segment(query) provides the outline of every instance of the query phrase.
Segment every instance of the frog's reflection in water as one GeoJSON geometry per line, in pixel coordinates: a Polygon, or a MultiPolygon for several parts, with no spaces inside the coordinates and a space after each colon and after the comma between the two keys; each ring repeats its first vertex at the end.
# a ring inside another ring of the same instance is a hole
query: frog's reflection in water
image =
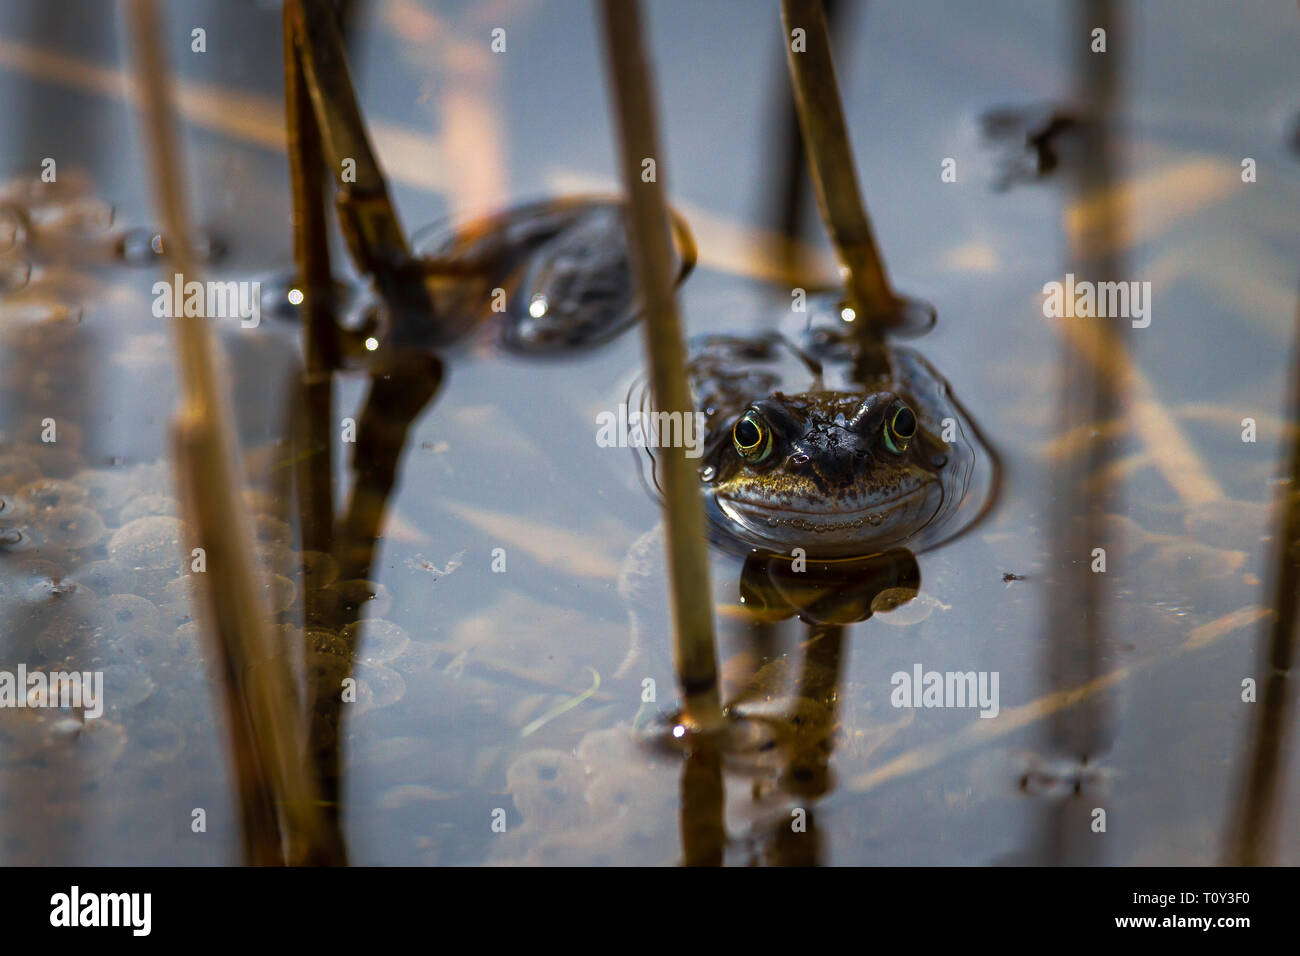
{"type": "Polygon", "coordinates": [[[683,769],[681,818],[682,858],[687,865],[720,865],[727,843],[724,816],[725,778],[732,774],[752,779],[753,799],[768,805],[750,846],[753,861],[781,865],[813,865],[822,861],[822,842],[810,804],[831,791],[834,782],[830,764],[838,721],[838,706],[846,662],[849,626],[910,601],[920,590],[920,571],[913,552],[897,548],[868,557],[831,561],[794,561],[788,557],[752,553],[745,561],[739,581],[740,613],[736,618],[737,636],[752,642],[759,662],[727,705],[732,724],[719,745],[693,740],[683,769]],[[776,624],[797,617],[806,627],[798,673],[788,696],[772,696],[772,671],[776,662],[776,624]]]}
{"type": "MultiPolygon", "coordinates": [[[[342,681],[352,677],[364,629],[358,625],[366,604],[377,596],[381,586],[371,581],[371,569],[411,427],[436,396],[443,380],[443,363],[435,354],[389,357],[369,370],[369,388],[358,421],[351,462],[352,490],[338,523],[333,520],[331,498],[306,491],[320,484],[301,471],[298,478],[302,537],[322,550],[303,550],[304,614],[304,668],[308,709],[308,746],[321,787],[321,799],[333,836],[335,857],[341,862],[347,857],[340,825],[340,748],[343,708],[342,681]],[[321,579],[318,566],[320,554],[332,554],[336,580],[321,579]]],[[[295,407],[311,418],[312,402],[320,399],[319,385],[303,377],[301,400],[295,407]]],[[[313,429],[300,426],[294,435],[309,436],[313,429]]],[[[329,466],[328,455],[314,467],[329,466]]],[[[312,444],[303,453],[310,463],[312,444]]]]}
{"type": "MultiPolygon", "coordinates": [[[[468,223],[426,230],[417,245],[419,267],[442,278],[433,286],[435,310],[418,328],[407,327],[399,343],[390,305],[331,287],[326,295],[289,297],[290,278],[277,281],[272,314],[303,323],[327,341],[308,340],[308,369],[298,376],[291,405],[295,495],[304,557],[304,654],[311,751],[338,862],[347,859],[339,819],[341,807],[340,748],[344,701],[339,686],[353,675],[365,629],[361,621],[366,605],[382,591],[371,569],[412,427],[431,407],[460,348],[477,343],[529,358],[562,359],[600,347],[638,322],[642,308],[629,271],[621,204],[602,197],[571,197],[526,205],[468,223]],[[336,521],[332,491],[333,379],[336,372],[361,366],[370,384],[356,425],[351,454],[352,491],[336,521]],[[320,324],[307,321],[313,299],[330,312],[320,324]],[[335,572],[328,580],[319,577],[322,556],[335,572]],[[343,312],[352,312],[354,321],[342,325],[343,312]]],[[[687,276],[694,262],[694,243],[684,222],[674,217],[679,282],[687,276]]]]}

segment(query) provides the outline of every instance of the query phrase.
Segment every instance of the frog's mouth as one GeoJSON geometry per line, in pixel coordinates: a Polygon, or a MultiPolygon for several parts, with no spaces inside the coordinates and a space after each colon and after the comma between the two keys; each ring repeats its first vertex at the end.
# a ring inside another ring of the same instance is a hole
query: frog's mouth
{"type": "Polygon", "coordinates": [[[724,518],[745,532],[742,536],[780,547],[807,546],[817,548],[873,547],[901,542],[929,524],[942,510],[945,496],[942,486],[938,482],[922,484],[892,497],[874,501],[863,507],[849,510],[842,507],[798,508],[785,505],[778,506],[715,492],[713,497],[724,518]]]}

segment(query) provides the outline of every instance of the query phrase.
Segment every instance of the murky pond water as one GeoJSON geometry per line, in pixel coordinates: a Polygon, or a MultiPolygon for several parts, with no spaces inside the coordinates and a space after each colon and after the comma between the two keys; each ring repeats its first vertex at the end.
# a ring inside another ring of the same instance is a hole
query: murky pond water
{"type": "MultiPolygon", "coordinates": [[[[840,78],[865,195],[897,287],[936,306],[935,328],[907,342],[950,383],[1002,464],[997,506],[965,536],[916,555],[900,550],[813,582],[719,547],[712,568],[724,693],[753,737],[720,767],[645,742],[676,700],[657,500],[647,491],[641,450],[598,442],[598,416],[616,412],[645,373],[638,332],[596,338],[588,349],[529,349],[470,333],[395,378],[371,380],[363,364],[335,376],[327,454],[298,440],[298,328],[269,308],[256,329],[220,322],[259,564],[306,710],[313,678],[355,677],[355,700],[313,712],[338,762],[335,807],[350,862],[430,864],[915,863],[1214,863],[1228,852],[1259,703],[1243,702],[1243,680],[1268,678],[1259,650],[1269,609],[1296,309],[1300,15],[1291,7],[1247,3],[1228,24],[1212,3],[1136,3],[1109,32],[1118,67],[1112,181],[1082,192],[1071,171],[1088,113],[1073,97],[1081,36],[1065,3],[838,3],[840,78]],[[1105,516],[1104,638],[1087,661],[1068,653],[1079,627],[1058,595],[1093,570],[1091,548],[1064,560],[1053,548],[1053,516],[1073,509],[1060,464],[1099,437],[1111,443],[1104,484],[1119,490],[1105,516]],[[1123,325],[1121,417],[1070,430],[1062,425],[1063,352],[1083,349],[1072,322],[1123,325]],[[293,493],[295,475],[323,460],[333,470],[335,523],[362,522],[389,455],[401,453],[371,561],[314,552],[293,493]],[[1114,262],[1113,281],[1149,283],[1148,319],[1045,318],[1044,285],[1114,262]],[[983,706],[926,706],[925,673],[977,673],[983,706]],[[346,419],[380,440],[348,442],[346,419]]],[[[77,1],[80,18],[9,6],[0,11],[0,168],[9,178],[0,210],[0,670],[102,672],[102,716],[45,706],[0,707],[0,861],[7,863],[235,863],[242,853],[224,712],[191,576],[167,429],[176,398],[170,328],[153,312],[156,226],[136,117],[119,88],[129,62],[117,27],[96,4],[77,1]],[[57,162],[57,184],[38,183],[44,158],[57,162]]],[[[618,192],[598,32],[588,3],[561,0],[492,5],[380,0],[358,6],[354,78],[405,226],[423,236],[544,198],[618,192]],[[508,30],[505,54],[488,48],[494,26],[508,30]]],[[[758,334],[789,326],[792,287],[824,288],[832,271],[808,189],[795,283],[774,242],[786,141],[779,17],[742,3],[659,3],[649,13],[670,194],[699,251],[678,298],[689,335],[758,334]]],[[[210,277],[275,285],[292,263],[277,4],[167,4],[203,264],[210,277]],[[189,53],[190,23],[207,25],[207,53],[189,53]]],[[[1272,836],[1275,861],[1296,864],[1300,817],[1285,799],[1272,836]]],[[[1300,785],[1293,740],[1282,793],[1300,785]]]]}

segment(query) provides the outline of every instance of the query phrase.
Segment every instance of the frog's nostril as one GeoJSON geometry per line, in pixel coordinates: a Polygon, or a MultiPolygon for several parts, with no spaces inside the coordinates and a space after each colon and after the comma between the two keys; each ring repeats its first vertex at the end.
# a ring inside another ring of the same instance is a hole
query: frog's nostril
{"type": "Polygon", "coordinates": [[[797,453],[791,456],[791,463],[797,465],[803,465],[808,463],[810,459],[808,455],[803,453],[797,453]]]}

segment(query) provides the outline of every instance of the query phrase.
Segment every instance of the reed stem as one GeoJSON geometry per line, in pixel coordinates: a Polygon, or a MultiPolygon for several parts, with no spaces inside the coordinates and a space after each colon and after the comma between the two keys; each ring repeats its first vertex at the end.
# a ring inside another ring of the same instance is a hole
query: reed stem
{"type": "MultiPolygon", "coordinates": [[[[602,0],[607,62],[613,87],[624,184],[628,195],[627,214],[630,254],[644,302],[646,347],[655,409],[684,416],[692,415],[693,407],[685,370],[686,354],[673,290],[674,268],[669,215],[662,187],[663,163],[657,140],[657,122],[649,70],[642,43],[640,5],[636,0],[602,0]],[[643,175],[643,161],[654,160],[654,175],[643,175]]],[[[717,669],[704,518],[695,468],[682,447],[664,448],[664,513],[668,568],[674,623],[676,664],[687,716],[700,731],[718,730],[724,722],[717,683],[717,669]]]]}
{"type": "Polygon", "coordinates": [[[828,28],[822,0],[780,0],[786,50],[797,113],[821,215],[845,275],[849,303],[855,311],[855,327],[860,341],[878,343],[884,331],[896,322],[901,305],[891,286],[859,187],[851,146],[834,69],[828,28]],[[797,28],[803,31],[798,45],[792,35],[797,28]]]}
{"type": "MultiPolygon", "coordinates": [[[[1261,669],[1266,671],[1252,733],[1250,762],[1235,810],[1236,828],[1231,864],[1241,866],[1269,865],[1278,828],[1277,812],[1280,792],[1286,778],[1286,762],[1295,708],[1295,693],[1291,673],[1295,662],[1297,639],[1297,613],[1300,608],[1300,431],[1290,438],[1287,481],[1283,483],[1278,519],[1280,533],[1275,542],[1272,605],[1267,643],[1261,669]]],[[[1300,306],[1297,306],[1291,381],[1291,422],[1300,421],[1300,306]]]]}
{"type": "MultiPolygon", "coordinates": [[[[252,557],[252,537],[238,485],[234,436],[224,394],[218,389],[213,337],[206,321],[176,317],[173,324],[180,368],[181,402],[174,426],[179,481],[191,535],[205,549],[209,636],[218,658],[236,750],[248,748],[256,766],[241,767],[256,776],[253,785],[268,788],[280,823],[284,853],[279,862],[326,862],[314,783],[302,761],[302,732],[284,651],[273,641],[252,557]]],[[[128,13],[134,42],[138,95],[157,192],[156,201],[163,224],[167,271],[181,274],[187,282],[197,280],[189,248],[191,231],[185,203],[179,144],[173,123],[169,75],[159,36],[160,26],[155,0],[131,0],[128,13]]]]}

